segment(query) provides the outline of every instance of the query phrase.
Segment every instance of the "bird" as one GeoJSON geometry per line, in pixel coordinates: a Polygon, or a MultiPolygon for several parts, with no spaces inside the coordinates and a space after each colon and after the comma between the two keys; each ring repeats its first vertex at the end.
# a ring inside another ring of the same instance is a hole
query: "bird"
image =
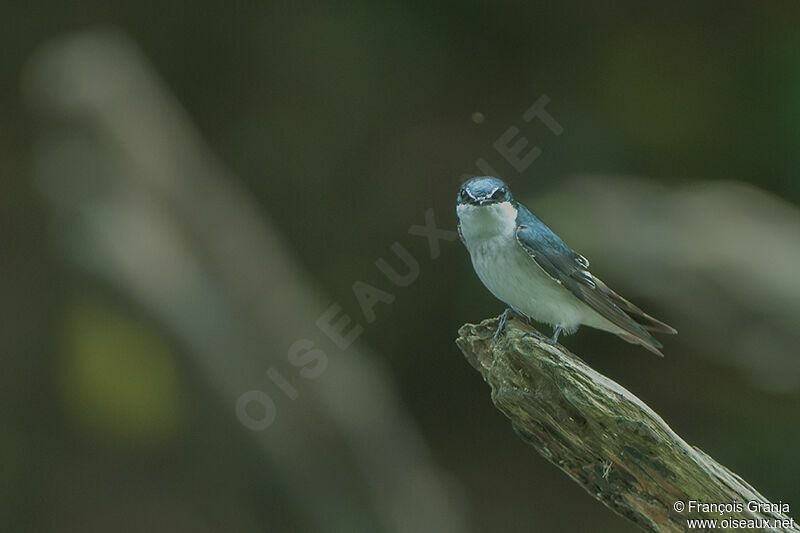
{"type": "Polygon", "coordinates": [[[458,233],[469,253],[474,270],[485,287],[497,298],[508,306],[501,316],[494,340],[500,335],[510,314],[514,313],[526,319],[551,325],[554,333],[548,341],[556,345],[560,335],[574,333],[582,325],[613,333],[629,343],[637,344],[662,357],[662,345],[651,333],[678,334],[674,328],[654,318],[615,292],[589,271],[589,260],[574,251],[545,224],[513,197],[509,188],[501,179],[485,176],[470,179],[461,186],[457,198],[458,233]]]}

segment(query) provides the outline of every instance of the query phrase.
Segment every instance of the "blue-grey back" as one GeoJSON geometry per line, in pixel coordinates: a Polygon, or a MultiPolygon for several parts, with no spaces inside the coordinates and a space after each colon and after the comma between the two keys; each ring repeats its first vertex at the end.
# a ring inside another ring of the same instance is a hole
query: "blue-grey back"
{"type": "Polygon", "coordinates": [[[545,251],[550,254],[559,255],[575,254],[558,235],[557,235],[543,222],[534,215],[522,204],[518,204],[517,221],[517,226],[525,226],[529,229],[518,236],[526,241],[533,241],[528,243],[531,247],[545,251]]]}

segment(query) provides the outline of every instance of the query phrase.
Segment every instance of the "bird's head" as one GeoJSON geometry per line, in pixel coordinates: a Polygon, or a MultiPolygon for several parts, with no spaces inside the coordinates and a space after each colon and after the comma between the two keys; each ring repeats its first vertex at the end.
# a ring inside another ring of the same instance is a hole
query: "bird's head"
{"type": "Polygon", "coordinates": [[[463,184],[460,189],[457,199],[458,206],[464,205],[482,206],[505,202],[513,202],[513,198],[509,189],[503,181],[492,177],[485,176],[473,178],[463,184]]]}

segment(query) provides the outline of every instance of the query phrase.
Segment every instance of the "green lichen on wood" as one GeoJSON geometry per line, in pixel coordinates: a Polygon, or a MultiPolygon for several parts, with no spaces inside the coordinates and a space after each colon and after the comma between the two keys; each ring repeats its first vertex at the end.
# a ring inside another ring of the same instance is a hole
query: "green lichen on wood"
{"type": "MultiPolygon", "coordinates": [[[[527,325],[515,319],[508,322],[503,335],[495,343],[492,338],[498,324],[497,319],[488,319],[478,325],[462,325],[456,343],[474,368],[480,372],[490,387],[492,402],[512,423],[516,432],[542,455],[610,509],[649,531],[688,531],[687,518],[767,519],[771,525],[789,518],[780,512],[751,511],[746,507],[749,501],[768,503],[753,487],[700,450],[686,443],[653,410],[620,385],[592,369],[578,357],[561,347],[550,344],[527,325]],[[743,509],[724,513],[674,510],[675,501],[710,503],[743,503],[743,509]]],[[[768,531],[800,531],[796,526],[779,526],[768,531]]]]}

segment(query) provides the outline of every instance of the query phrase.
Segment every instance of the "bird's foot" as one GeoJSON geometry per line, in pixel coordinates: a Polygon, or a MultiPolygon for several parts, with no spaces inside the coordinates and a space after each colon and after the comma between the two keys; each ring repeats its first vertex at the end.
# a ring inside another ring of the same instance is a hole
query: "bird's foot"
{"type": "Polygon", "coordinates": [[[553,336],[550,338],[545,340],[549,343],[555,346],[559,345],[558,344],[558,339],[561,333],[566,329],[561,326],[555,326],[554,329],[553,336]]]}
{"type": "Polygon", "coordinates": [[[528,331],[524,332],[524,336],[534,337],[538,340],[549,343],[551,339],[548,337],[546,337],[536,330],[532,330],[534,331],[528,331]]]}
{"type": "Polygon", "coordinates": [[[511,308],[506,308],[500,316],[499,324],[494,334],[493,339],[493,343],[497,342],[506,325],[509,315],[514,314],[520,317],[519,313],[518,313],[511,308]]]}

